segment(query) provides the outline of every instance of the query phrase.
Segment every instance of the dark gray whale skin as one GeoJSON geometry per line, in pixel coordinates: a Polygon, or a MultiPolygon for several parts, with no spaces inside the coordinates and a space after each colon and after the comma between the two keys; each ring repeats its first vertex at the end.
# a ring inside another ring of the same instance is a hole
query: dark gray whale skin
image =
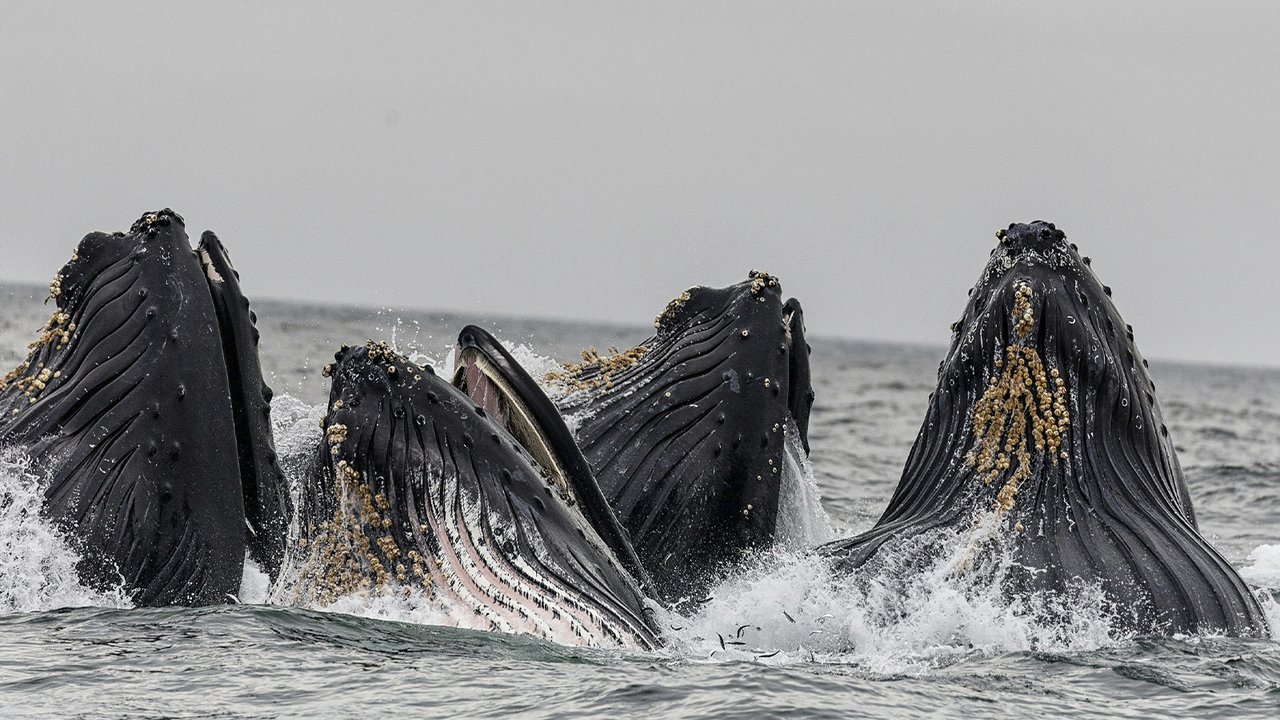
{"type": "Polygon", "coordinates": [[[769,547],[774,541],[787,424],[795,423],[807,453],[807,428],[812,399],[802,312],[795,299],[783,303],[779,282],[769,274],[752,272],[747,281],[725,288],[694,287],[673,301],[655,322],[655,335],[630,351],[606,358],[584,354],[584,362],[548,379],[563,392],[556,404],[563,414],[580,418],[575,435],[598,483],[627,531],[660,599],[669,604],[701,598],[712,581],[747,553],[769,547]]]}
{"type": "Polygon", "coordinates": [[[324,438],[311,471],[305,476],[297,523],[301,535],[286,564],[281,597],[287,601],[324,605],[352,592],[421,588],[481,629],[528,634],[567,644],[616,645],[639,649],[655,648],[661,641],[642,591],[579,512],[573,509],[519,441],[489,417],[484,408],[442,378],[394,353],[385,344],[372,343],[340,350],[326,370],[333,380],[324,438]]]}
{"type": "Polygon", "coordinates": [[[939,369],[938,384],[898,486],[880,520],[869,532],[823,547],[838,569],[850,572],[866,564],[898,563],[904,555],[888,551],[937,529],[961,530],[973,527],[979,515],[996,524],[995,535],[970,547],[976,556],[997,545],[1013,553],[1006,589],[1012,595],[1069,593],[1082,583],[1100,585],[1116,630],[1141,634],[1218,633],[1241,636],[1266,636],[1267,623],[1257,600],[1234,570],[1198,532],[1191,500],[1144,361],[1134,344],[1133,335],[1089,265],[1053,224],[1013,224],[1003,231],[954,331],[951,349],[939,369]]]}
{"type": "Polygon", "coordinates": [[[255,487],[260,494],[281,483],[278,471],[242,467],[240,456],[273,457],[265,403],[269,394],[258,371],[252,319],[220,244],[210,235],[197,254],[189,246],[182,218],[168,209],[144,215],[127,233],[93,233],[85,237],[50,287],[57,308],[26,360],[0,381],[0,443],[22,448],[49,477],[43,509],[82,552],[78,569],[85,584],[103,588],[122,586],[139,606],[200,605],[225,602],[238,591],[247,545],[268,569],[278,564],[288,506],[254,506],[258,527],[247,531],[243,487],[255,487]],[[251,408],[256,418],[240,427],[235,415],[251,408]],[[227,357],[238,357],[235,384],[228,377],[227,357]],[[212,275],[222,278],[211,296],[212,275]]]}

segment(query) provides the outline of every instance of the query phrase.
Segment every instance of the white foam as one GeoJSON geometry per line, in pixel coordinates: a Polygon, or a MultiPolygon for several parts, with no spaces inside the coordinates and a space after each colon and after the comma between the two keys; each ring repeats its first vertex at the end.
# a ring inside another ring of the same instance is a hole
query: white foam
{"type": "Polygon", "coordinates": [[[822,506],[820,492],[807,454],[804,450],[798,429],[793,419],[788,417],[785,428],[783,465],[776,533],[778,542],[794,548],[806,548],[822,544],[833,539],[834,534],[830,520],[822,506]]]}
{"type": "Polygon", "coordinates": [[[1257,588],[1256,594],[1268,623],[1274,640],[1280,641],[1280,603],[1276,599],[1280,592],[1280,544],[1263,544],[1251,551],[1246,558],[1247,565],[1239,570],[1241,577],[1247,582],[1257,588]]]}
{"type": "Polygon", "coordinates": [[[1252,585],[1274,589],[1280,589],[1280,544],[1264,544],[1254,549],[1246,558],[1248,565],[1240,570],[1241,577],[1252,585]]]}
{"type": "Polygon", "coordinates": [[[81,586],[76,568],[80,556],[67,540],[42,513],[43,482],[24,455],[13,450],[0,450],[0,612],[30,612],[65,607],[93,606],[130,607],[126,594],[119,589],[100,592],[81,586]]]}
{"type": "Polygon", "coordinates": [[[673,643],[682,654],[716,660],[756,660],[769,663],[800,661],[854,663],[871,672],[888,674],[923,673],[975,653],[989,655],[1028,650],[1063,651],[1090,650],[1117,643],[1108,618],[1101,609],[1101,592],[1084,586],[1072,595],[1013,600],[1001,590],[1001,580],[1010,566],[1006,553],[987,544],[975,560],[971,543],[987,531],[977,529],[916,543],[891,551],[882,571],[833,572],[827,562],[805,551],[784,550],[760,559],[755,566],[713,588],[710,600],[674,631],[673,643]],[[940,544],[947,549],[931,561],[921,562],[927,548],[936,551],[940,544]]]}
{"type": "Polygon", "coordinates": [[[310,405],[288,394],[281,393],[272,400],[272,417],[273,433],[279,466],[288,480],[294,506],[298,507],[301,480],[319,445],[322,435],[320,423],[326,412],[326,404],[310,405]]]}
{"type": "Polygon", "coordinates": [[[563,372],[564,368],[559,362],[552,358],[541,354],[528,345],[506,341],[501,341],[503,346],[512,356],[530,375],[535,381],[541,383],[548,374],[563,372]]]}
{"type": "Polygon", "coordinates": [[[373,592],[361,592],[345,595],[334,602],[319,609],[325,612],[333,612],[374,619],[428,625],[459,626],[425,591],[396,586],[373,592]]]}
{"type": "Polygon", "coordinates": [[[271,585],[270,576],[260,568],[249,556],[246,552],[240,588],[237,598],[238,602],[244,604],[266,604],[271,585]]]}

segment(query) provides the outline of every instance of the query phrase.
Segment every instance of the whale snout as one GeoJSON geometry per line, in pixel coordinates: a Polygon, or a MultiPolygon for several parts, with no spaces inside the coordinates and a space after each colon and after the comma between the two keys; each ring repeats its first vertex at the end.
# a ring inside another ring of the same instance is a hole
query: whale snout
{"type": "Polygon", "coordinates": [[[1044,253],[1055,250],[1067,250],[1065,232],[1057,228],[1054,224],[1041,221],[1035,221],[1031,223],[1012,223],[1005,229],[997,231],[996,235],[1002,245],[1015,254],[1027,252],[1044,253]]]}

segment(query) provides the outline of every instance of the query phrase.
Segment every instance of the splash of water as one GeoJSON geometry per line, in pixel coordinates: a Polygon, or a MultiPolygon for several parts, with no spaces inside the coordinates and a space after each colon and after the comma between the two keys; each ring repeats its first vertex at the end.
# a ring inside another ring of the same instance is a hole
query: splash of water
{"type": "Polygon", "coordinates": [[[1246,558],[1248,565],[1240,570],[1241,577],[1251,584],[1272,589],[1280,589],[1280,544],[1263,544],[1251,551],[1246,558]]]}
{"type": "Polygon", "coordinates": [[[373,619],[426,625],[467,627],[434,600],[429,593],[419,589],[402,586],[392,586],[373,591],[352,593],[339,598],[331,604],[316,609],[326,612],[333,612],[373,619]]]}
{"type": "MultiPolygon", "coordinates": [[[[301,489],[301,481],[320,443],[322,435],[321,423],[326,411],[326,404],[311,405],[289,394],[280,394],[272,400],[272,425],[279,465],[288,482],[294,506],[298,507],[301,489]]],[[[291,541],[297,536],[291,533],[291,541]]]]}
{"type": "Polygon", "coordinates": [[[785,430],[783,465],[776,533],[779,544],[797,549],[817,546],[835,538],[830,519],[822,506],[820,493],[808,455],[804,450],[799,431],[793,419],[788,417],[785,430]]]}
{"type": "Polygon", "coordinates": [[[883,560],[851,573],[836,573],[825,559],[804,550],[786,549],[758,558],[754,566],[724,581],[710,593],[712,598],[674,630],[673,642],[683,654],[715,660],[756,660],[767,663],[812,662],[855,664],[867,672],[890,675],[924,673],[975,654],[992,655],[1020,651],[1088,651],[1125,640],[1114,632],[1099,587],[1082,585],[1069,594],[1013,598],[1002,590],[1003,578],[1013,566],[1011,549],[991,540],[984,522],[964,531],[940,531],[881,550],[883,560]],[[983,547],[978,556],[973,555],[975,545],[983,547]]]}
{"type": "Polygon", "coordinates": [[[250,557],[249,553],[246,551],[239,593],[237,595],[237,602],[244,604],[266,604],[269,595],[271,583],[269,575],[262,570],[250,557]]]}
{"type": "Polygon", "coordinates": [[[68,540],[42,513],[43,484],[40,475],[33,470],[30,462],[21,452],[0,448],[0,612],[32,612],[64,607],[99,606],[126,608],[132,606],[121,588],[97,592],[81,585],[76,571],[79,555],[68,540]]]}

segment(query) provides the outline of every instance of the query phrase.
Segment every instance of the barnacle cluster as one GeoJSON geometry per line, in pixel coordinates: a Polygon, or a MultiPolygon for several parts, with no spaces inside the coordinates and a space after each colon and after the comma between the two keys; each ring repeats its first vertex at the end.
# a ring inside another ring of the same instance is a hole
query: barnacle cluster
{"type": "Polygon", "coordinates": [[[373,362],[383,361],[389,364],[395,361],[397,356],[388,343],[369,340],[365,343],[368,359],[373,362]]]}
{"type": "Polygon", "coordinates": [[[56,351],[64,349],[69,342],[72,334],[76,329],[76,323],[72,322],[70,314],[59,310],[53,313],[42,330],[40,336],[27,347],[32,350],[45,346],[53,347],[56,351]]]}
{"type": "MultiPolygon", "coordinates": [[[[373,491],[363,479],[363,474],[343,458],[333,464],[334,486],[337,501],[331,517],[308,527],[310,538],[299,543],[309,554],[308,568],[311,594],[317,602],[330,603],[349,593],[386,586],[394,582],[403,585],[413,581],[430,591],[432,586],[426,559],[414,549],[405,554],[390,532],[392,525],[389,503],[384,493],[373,491]]],[[[334,442],[336,437],[346,437],[346,426],[332,425],[327,434],[331,445],[336,448],[341,441],[334,442]]]]}
{"type": "Polygon", "coordinates": [[[655,329],[661,328],[662,324],[666,322],[674,321],[680,309],[690,298],[690,293],[686,290],[670,301],[661,313],[655,318],[654,325],[655,329]]]}
{"type": "Polygon", "coordinates": [[[751,291],[753,295],[759,296],[760,300],[763,301],[763,292],[765,288],[773,288],[779,285],[778,279],[765,271],[750,270],[748,277],[751,281],[751,291]]]}
{"type": "Polygon", "coordinates": [[[326,430],[326,436],[328,444],[336,451],[338,446],[342,443],[346,441],[348,428],[345,424],[335,423],[328,426],[326,430]]]}
{"type": "MultiPolygon", "coordinates": [[[[24,361],[0,379],[0,391],[8,389],[11,385],[20,392],[28,399],[29,404],[34,404],[40,394],[53,379],[61,377],[62,373],[48,368],[42,363],[37,363],[33,369],[28,360],[24,361]],[[34,370],[30,376],[26,374],[28,370],[34,370]]],[[[15,415],[19,413],[16,408],[10,412],[15,415]]]]}
{"type": "Polygon", "coordinates": [[[48,347],[59,351],[65,349],[76,327],[69,313],[59,310],[54,312],[43,328],[38,338],[27,346],[30,351],[29,357],[0,378],[0,391],[7,390],[11,385],[21,392],[31,404],[35,403],[38,395],[53,380],[61,377],[62,373],[47,367],[44,362],[33,362],[41,348],[48,347]]]}
{"type": "Polygon", "coordinates": [[[563,371],[547,373],[544,377],[544,382],[560,384],[567,392],[575,392],[583,390],[593,390],[603,387],[612,387],[614,375],[638,363],[648,351],[648,346],[639,345],[624,351],[609,347],[609,355],[602,355],[593,347],[581,352],[582,363],[563,363],[563,371]]]}
{"type": "Polygon", "coordinates": [[[965,461],[988,486],[1004,474],[1005,482],[997,494],[993,510],[1003,514],[1013,508],[1019,485],[1031,476],[1035,458],[1047,458],[1056,465],[1062,440],[1070,424],[1070,417],[1066,404],[1065,382],[1057,368],[1047,369],[1036,349],[1027,342],[1035,323],[1031,288],[1023,283],[1016,289],[1012,314],[1015,323],[1013,340],[995,360],[995,368],[1001,374],[989,378],[986,389],[972,410],[971,425],[975,446],[966,456],[965,461]]]}

